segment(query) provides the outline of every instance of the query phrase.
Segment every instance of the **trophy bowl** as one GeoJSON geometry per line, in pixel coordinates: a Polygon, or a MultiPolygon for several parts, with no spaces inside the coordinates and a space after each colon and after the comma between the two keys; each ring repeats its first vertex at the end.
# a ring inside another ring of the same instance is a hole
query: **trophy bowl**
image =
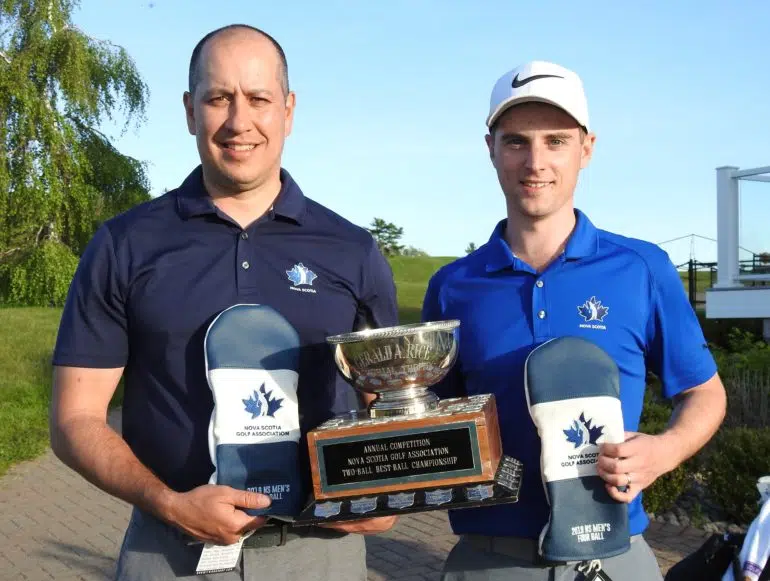
{"type": "Polygon", "coordinates": [[[333,348],[335,362],[342,374],[353,387],[359,391],[378,396],[368,406],[369,417],[397,416],[424,413],[437,408],[439,398],[428,389],[446,375],[456,361],[460,322],[456,320],[443,321],[419,323],[365,330],[327,337],[327,341],[333,348]]]}

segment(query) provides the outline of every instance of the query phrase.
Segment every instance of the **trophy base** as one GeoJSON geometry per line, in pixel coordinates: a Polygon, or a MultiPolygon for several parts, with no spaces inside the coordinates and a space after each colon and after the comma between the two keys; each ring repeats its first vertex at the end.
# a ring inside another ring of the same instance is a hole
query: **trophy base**
{"type": "Polygon", "coordinates": [[[366,410],[331,418],[307,435],[313,486],[312,501],[295,520],[299,523],[311,523],[450,508],[461,508],[517,501],[522,467],[517,460],[503,456],[494,395],[485,394],[440,400],[434,409],[418,415],[403,415],[371,418],[366,410]]]}
{"type": "Polygon", "coordinates": [[[502,456],[494,478],[473,485],[461,484],[432,488],[406,489],[396,493],[383,493],[363,496],[359,495],[342,497],[326,501],[315,500],[310,502],[296,518],[278,519],[287,521],[296,526],[301,526],[340,521],[396,515],[436,510],[459,509],[517,502],[521,483],[522,471],[522,463],[507,456],[502,456]]]}
{"type": "Polygon", "coordinates": [[[439,398],[426,388],[415,387],[407,390],[400,390],[392,392],[380,392],[377,398],[369,405],[368,412],[370,418],[391,417],[401,417],[420,414],[438,409],[439,403],[439,398]]]}

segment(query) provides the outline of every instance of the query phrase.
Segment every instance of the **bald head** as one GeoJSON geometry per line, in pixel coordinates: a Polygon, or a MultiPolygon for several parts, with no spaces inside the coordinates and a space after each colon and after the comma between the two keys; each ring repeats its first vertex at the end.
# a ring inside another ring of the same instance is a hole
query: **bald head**
{"type": "Polygon", "coordinates": [[[193,50],[191,57],[188,76],[189,92],[194,95],[196,87],[200,79],[200,62],[206,46],[214,39],[226,36],[241,34],[253,34],[258,35],[270,42],[279,58],[279,64],[276,73],[284,95],[287,96],[289,92],[288,69],[286,56],[280,44],[271,36],[258,28],[243,24],[233,24],[215,30],[209,33],[200,40],[193,50]]]}

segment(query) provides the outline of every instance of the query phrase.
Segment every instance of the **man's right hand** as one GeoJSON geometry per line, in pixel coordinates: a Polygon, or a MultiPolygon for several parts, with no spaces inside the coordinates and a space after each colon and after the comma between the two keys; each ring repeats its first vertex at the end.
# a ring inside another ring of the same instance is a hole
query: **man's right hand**
{"type": "Polygon", "coordinates": [[[239,490],[220,485],[203,485],[184,493],[172,493],[163,516],[169,522],[196,539],[220,545],[229,545],[237,542],[244,532],[262,527],[266,519],[260,516],[252,517],[245,513],[243,509],[259,509],[268,507],[272,501],[269,496],[257,493],[239,490]]]}

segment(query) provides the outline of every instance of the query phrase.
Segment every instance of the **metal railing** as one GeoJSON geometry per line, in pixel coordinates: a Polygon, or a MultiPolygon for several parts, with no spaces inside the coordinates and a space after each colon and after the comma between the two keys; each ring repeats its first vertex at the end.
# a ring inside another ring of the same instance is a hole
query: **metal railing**
{"type": "MultiPolygon", "coordinates": [[[[687,287],[689,300],[692,306],[705,304],[705,291],[714,286],[717,279],[717,262],[702,262],[692,259],[677,266],[678,271],[687,270],[687,287]],[[709,272],[707,277],[697,275],[702,272],[709,272]]],[[[738,279],[744,286],[755,287],[770,286],[770,257],[766,254],[755,254],[749,259],[739,260],[739,270],[738,279]]]]}

